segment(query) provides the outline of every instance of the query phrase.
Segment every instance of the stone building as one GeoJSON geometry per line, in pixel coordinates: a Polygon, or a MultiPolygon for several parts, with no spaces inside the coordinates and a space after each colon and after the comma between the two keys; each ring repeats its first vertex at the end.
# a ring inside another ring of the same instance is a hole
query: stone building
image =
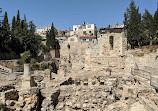
{"type": "Polygon", "coordinates": [[[124,35],[124,33],[108,33],[99,35],[100,37],[98,39],[97,44],[91,47],[86,50],[85,59],[85,70],[94,70],[92,71],[100,70],[104,70],[106,72],[110,71],[110,73],[114,74],[118,74],[123,72],[125,67],[124,65],[126,45],[126,39],[124,35]]]}
{"type": "Polygon", "coordinates": [[[108,25],[110,26],[103,28],[105,27],[100,28],[99,31],[100,34],[113,33],[120,33],[124,31],[123,27],[124,29],[124,25],[114,25],[112,26],[108,25]]]}
{"type": "Polygon", "coordinates": [[[41,28],[37,29],[37,34],[43,37],[42,38],[42,39],[46,39],[46,32],[50,30],[51,28],[51,26],[46,26],[45,28],[41,28]]]}
{"type": "Polygon", "coordinates": [[[74,30],[70,31],[70,36],[75,35],[73,34],[77,34],[81,39],[81,41],[91,41],[92,39],[96,39],[97,37],[97,29],[95,24],[85,24],[85,22],[81,25],[73,25],[73,29],[74,30]]]}

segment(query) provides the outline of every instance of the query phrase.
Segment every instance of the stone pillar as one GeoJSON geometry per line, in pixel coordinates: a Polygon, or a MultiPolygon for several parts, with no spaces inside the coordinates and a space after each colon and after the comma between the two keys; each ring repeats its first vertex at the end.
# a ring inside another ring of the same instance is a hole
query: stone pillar
{"type": "Polygon", "coordinates": [[[28,89],[28,91],[31,87],[31,83],[30,85],[31,80],[30,67],[30,65],[28,64],[24,64],[24,74],[22,80],[22,89],[28,89]]]}
{"type": "Polygon", "coordinates": [[[30,64],[24,64],[24,73],[23,77],[25,78],[29,78],[31,76],[30,71],[30,64]]]}

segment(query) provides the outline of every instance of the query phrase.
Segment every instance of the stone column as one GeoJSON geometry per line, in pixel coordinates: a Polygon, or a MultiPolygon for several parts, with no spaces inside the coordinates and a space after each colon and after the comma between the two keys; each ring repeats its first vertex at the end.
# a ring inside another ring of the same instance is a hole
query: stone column
{"type": "Polygon", "coordinates": [[[30,71],[30,64],[24,64],[24,73],[23,77],[25,78],[29,78],[31,76],[30,71]]]}
{"type": "Polygon", "coordinates": [[[31,81],[30,67],[30,64],[24,64],[24,74],[22,80],[22,89],[28,89],[28,91],[31,87],[30,83],[31,81]]]}

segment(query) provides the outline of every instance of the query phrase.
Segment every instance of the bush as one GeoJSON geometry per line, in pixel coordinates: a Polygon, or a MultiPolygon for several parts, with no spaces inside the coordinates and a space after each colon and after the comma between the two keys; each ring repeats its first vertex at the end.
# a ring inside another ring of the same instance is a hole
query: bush
{"type": "Polygon", "coordinates": [[[130,47],[128,44],[126,47],[127,51],[130,47]]]}
{"type": "Polygon", "coordinates": [[[31,62],[30,61],[30,51],[26,51],[21,55],[21,59],[19,61],[20,64],[23,64],[31,62]]]}
{"type": "Polygon", "coordinates": [[[45,45],[42,45],[42,49],[44,53],[49,52],[50,48],[49,50],[49,46],[45,45]]]}
{"type": "Polygon", "coordinates": [[[48,69],[48,64],[44,63],[43,62],[41,66],[42,70],[48,69]]]}
{"type": "Polygon", "coordinates": [[[30,63],[32,65],[36,65],[36,60],[33,58],[31,58],[30,63]]]}
{"type": "Polygon", "coordinates": [[[33,57],[30,61],[30,65],[32,70],[36,70],[40,67],[36,64],[36,61],[33,57]]]}

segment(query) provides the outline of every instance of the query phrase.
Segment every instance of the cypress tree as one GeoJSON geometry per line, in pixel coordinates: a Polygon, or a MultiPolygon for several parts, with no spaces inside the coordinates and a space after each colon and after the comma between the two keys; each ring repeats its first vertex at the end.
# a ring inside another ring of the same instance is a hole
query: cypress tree
{"type": "Polygon", "coordinates": [[[143,26],[142,30],[143,29],[142,33],[144,33],[144,38],[143,36],[144,42],[143,44],[148,45],[150,43],[151,46],[152,44],[152,43],[154,35],[154,23],[152,15],[150,14],[148,10],[145,9],[145,12],[142,17],[143,18],[142,21],[142,28],[143,26]]]}
{"type": "Polygon", "coordinates": [[[132,0],[130,4],[130,5],[129,9],[128,7],[126,13],[124,15],[125,19],[124,22],[125,28],[127,32],[127,40],[129,44],[130,44],[132,49],[136,46],[140,46],[141,45],[140,42],[141,38],[140,40],[140,35],[141,19],[141,14],[139,12],[139,8],[140,7],[136,8],[134,1],[132,0]]]}
{"type": "Polygon", "coordinates": [[[6,30],[7,31],[11,30],[10,29],[9,22],[8,24],[8,19],[7,12],[5,12],[4,19],[2,23],[2,28],[6,30]]]}
{"type": "MultiPolygon", "coordinates": [[[[2,20],[0,18],[0,30],[1,30],[2,22],[2,20]]],[[[0,17],[1,18],[2,8],[0,8],[0,17]]]]}
{"type": "Polygon", "coordinates": [[[47,32],[46,39],[47,39],[46,44],[53,49],[57,48],[56,47],[56,44],[55,35],[56,37],[55,33],[55,29],[53,24],[52,22],[51,30],[47,32]]]}
{"type": "Polygon", "coordinates": [[[154,18],[153,22],[154,20],[154,31],[153,29],[154,33],[154,40],[155,44],[158,44],[158,7],[156,11],[155,12],[153,20],[154,18]]]}
{"type": "Polygon", "coordinates": [[[2,39],[3,41],[2,36],[2,22],[1,18],[2,8],[0,8],[0,52],[2,52],[2,39]]]}
{"type": "Polygon", "coordinates": [[[12,33],[14,33],[16,26],[15,16],[13,16],[12,23],[12,33]]]}
{"type": "Polygon", "coordinates": [[[29,24],[29,26],[28,37],[26,41],[27,42],[26,46],[27,44],[27,50],[31,50],[30,51],[32,57],[36,57],[38,53],[38,47],[36,45],[36,40],[35,36],[34,32],[35,34],[35,29],[36,27],[33,22],[34,21],[30,21],[29,24]]]}
{"type": "Polygon", "coordinates": [[[11,40],[10,31],[10,26],[8,22],[8,18],[7,13],[6,11],[4,17],[2,24],[2,30],[3,28],[2,32],[2,36],[1,34],[2,38],[2,45],[1,43],[3,52],[11,52],[11,50],[9,46],[9,45],[11,41],[10,38],[11,40]]]}
{"type": "Polygon", "coordinates": [[[16,25],[17,27],[20,26],[20,14],[19,9],[17,15],[16,25]]]}
{"type": "Polygon", "coordinates": [[[158,9],[157,9],[154,15],[154,28],[155,34],[158,29],[158,9]]]}

